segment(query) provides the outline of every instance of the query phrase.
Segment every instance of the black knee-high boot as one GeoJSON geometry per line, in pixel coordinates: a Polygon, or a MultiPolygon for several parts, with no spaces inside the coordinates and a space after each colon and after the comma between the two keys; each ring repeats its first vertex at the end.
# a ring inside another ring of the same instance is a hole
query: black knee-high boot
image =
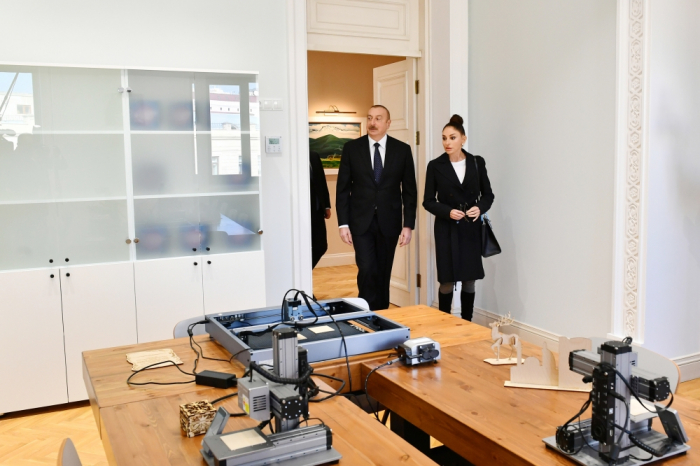
{"type": "Polygon", "coordinates": [[[461,315],[462,319],[470,321],[472,320],[473,312],[473,308],[475,297],[475,293],[461,292],[460,296],[461,302],[461,315]]]}
{"type": "Polygon", "coordinates": [[[451,313],[452,304],[453,296],[452,290],[450,293],[444,294],[438,291],[439,303],[439,310],[447,313],[451,313]]]}

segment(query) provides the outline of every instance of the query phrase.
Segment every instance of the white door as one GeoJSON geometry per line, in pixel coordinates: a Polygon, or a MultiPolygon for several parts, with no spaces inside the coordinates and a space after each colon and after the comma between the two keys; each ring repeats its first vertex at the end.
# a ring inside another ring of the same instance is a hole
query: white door
{"type": "Polygon", "coordinates": [[[134,286],[134,267],[132,262],[68,267],[60,269],[64,324],[65,351],[68,385],[68,397],[70,402],[87,399],[87,393],[83,379],[82,362],[82,352],[85,351],[133,344],[137,344],[136,316],[134,286]]]}
{"type": "Polygon", "coordinates": [[[263,251],[248,252],[202,256],[204,301],[205,314],[209,314],[261,308],[266,305],[264,255],[263,251]]]}
{"type": "Polygon", "coordinates": [[[142,343],[173,338],[173,329],[178,322],[193,317],[204,315],[204,310],[202,286],[202,257],[197,255],[192,257],[138,261],[134,262],[138,338],[138,342],[142,343]]]}
{"type": "Polygon", "coordinates": [[[61,312],[61,291],[58,268],[38,270],[0,273],[0,355],[0,371],[3,380],[0,384],[0,413],[4,413],[64,403],[68,402],[66,383],[65,357],[63,338],[63,324],[61,312]]]}
{"type": "MultiPolygon", "coordinates": [[[[383,105],[389,109],[391,116],[391,125],[387,134],[410,145],[413,153],[414,166],[417,160],[417,153],[415,145],[416,126],[415,109],[415,60],[410,58],[403,61],[383,66],[374,69],[374,103],[383,105]]],[[[416,265],[418,238],[416,229],[413,233],[413,237],[409,246],[401,248],[397,246],[392,270],[390,292],[390,303],[400,306],[407,306],[417,304],[416,282],[416,265]]]]}

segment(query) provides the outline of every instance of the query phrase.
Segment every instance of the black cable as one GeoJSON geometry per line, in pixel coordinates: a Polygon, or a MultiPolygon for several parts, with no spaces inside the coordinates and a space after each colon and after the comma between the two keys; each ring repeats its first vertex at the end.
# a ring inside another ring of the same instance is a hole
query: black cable
{"type": "Polygon", "coordinates": [[[236,393],[229,394],[216,399],[210,402],[212,405],[221,401],[234,397],[238,395],[238,392],[234,392],[236,393]]]}
{"type": "Polygon", "coordinates": [[[376,419],[381,422],[379,418],[377,410],[373,407],[369,397],[368,390],[368,381],[371,375],[377,370],[386,366],[391,365],[400,360],[400,358],[396,358],[386,362],[372,369],[368,374],[365,380],[364,389],[365,387],[365,395],[370,408],[372,411],[376,419]]]}
{"type": "Polygon", "coordinates": [[[154,384],[152,385],[166,385],[183,384],[194,383],[195,380],[186,381],[170,382],[131,382],[131,379],[136,375],[149,368],[163,364],[171,364],[175,366],[178,370],[184,374],[194,376],[194,373],[189,373],[181,369],[173,360],[168,360],[151,364],[133,372],[127,379],[127,385],[133,385],[137,386],[154,384]]]}
{"type": "Polygon", "coordinates": [[[341,387],[335,392],[328,392],[320,389],[318,390],[331,395],[329,396],[318,399],[312,399],[308,400],[315,403],[327,400],[336,396],[340,394],[346,385],[346,381],[340,378],[324,374],[312,374],[315,376],[327,378],[337,381],[341,382],[341,387]]]}
{"type": "MultiPolygon", "coordinates": [[[[308,381],[309,378],[313,372],[313,369],[310,365],[304,374],[297,378],[290,378],[280,377],[268,371],[260,366],[256,362],[252,361],[249,366],[249,370],[257,372],[266,378],[274,382],[282,384],[294,385],[298,385],[303,384],[308,381]]],[[[252,377],[252,371],[251,374],[252,377]]]]}

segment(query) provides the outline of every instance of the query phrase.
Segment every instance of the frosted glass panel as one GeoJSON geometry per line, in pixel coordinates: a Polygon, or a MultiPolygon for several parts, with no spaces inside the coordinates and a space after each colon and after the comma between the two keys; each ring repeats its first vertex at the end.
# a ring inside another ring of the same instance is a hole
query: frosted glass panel
{"type": "Polygon", "coordinates": [[[48,260],[53,259],[53,265],[58,265],[57,242],[54,226],[56,217],[55,204],[31,204],[17,205],[0,205],[0,270],[27,268],[48,267],[52,265],[48,260]]]}
{"type": "Polygon", "coordinates": [[[134,196],[170,194],[186,194],[198,192],[194,147],[194,134],[135,134],[131,136],[132,150],[132,161],[134,196]]]}
{"type": "Polygon", "coordinates": [[[217,196],[199,197],[199,206],[202,230],[207,232],[205,246],[210,247],[211,254],[230,252],[261,250],[261,237],[256,233],[260,229],[259,208],[259,197],[256,193],[251,195],[217,196]]]}
{"type": "Polygon", "coordinates": [[[211,132],[210,137],[211,145],[212,175],[238,175],[242,173],[241,121],[240,108],[240,85],[209,85],[211,132]]]}
{"type": "Polygon", "coordinates": [[[123,135],[114,134],[81,134],[77,135],[61,134],[22,134],[18,136],[16,149],[11,143],[3,144],[0,138],[0,201],[13,201],[126,196],[123,135]]]}
{"type": "Polygon", "coordinates": [[[138,199],[134,201],[136,236],[140,241],[136,246],[137,260],[201,254],[200,245],[208,232],[200,227],[198,197],[183,197],[181,198],[138,199]]]}
{"type": "Polygon", "coordinates": [[[18,134],[41,131],[123,131],[122,114],[122,97],[118,90],[121,85],[121,70],[74,68],[38,67],[19,67],[1,65],[0,70],[0,102],[9,94],[5,112],[0,125],[0,130],[14,129],[18,134]]]}
{"type": "Polygon", "coordinates": [[[90,201],[86,202],[68,202],[56,204],[57,212],[56,230],[60,263],[69,265],[119,261],[126,261],[130,259],[129,248],[125,241],[128,237],[126,201],[90,201]],[[69,262],[65,263],[65,258],[70,258],[69,262]]]}
{"type": "Polygon", "coordinates": [[[141,130],[194,131],[193,103],[193,86],[194,78],[193,73],[189,73],[158,71],[146,71],[128,70],[128,81],[131,91],[129,97],[131,130],[141,130]]]}
{"type": "MultiPolygon", "coordinates": [[[[242,173],[238,175],[216,175],[212,173],[212,150],[210,138],[208,134],[197,134],[197,152],[198,166],[197,185],[200,193],[224,192],[259,191],[259,177],[251,177],[250,156],[243,156],[241,165],[242,169],[242,173]]],[[[249,147],[248,138],[244,133],[242,140],[244,151],[249,147]]]]}

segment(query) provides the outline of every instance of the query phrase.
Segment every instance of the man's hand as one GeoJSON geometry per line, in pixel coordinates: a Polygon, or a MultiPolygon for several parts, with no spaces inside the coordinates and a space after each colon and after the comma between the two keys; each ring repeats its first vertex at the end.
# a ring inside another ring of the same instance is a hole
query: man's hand
{"type": "Polygon", "coordinates": [[[399,246],[402,247],[407,245],[410,243],[412,235],[412,229],[408,227],[404,227],[402,230],[399,242],[399,246]]]}
{"type": "Polygon", "coordinates": [[[326,219],[330,219],[331,217],[331,210],[330,208],[326,208],[324,218],[326,219]]]}
{"type": "MultiPolygon", "coordinates": [[[[339,230],[340,236],[342,241],[347,244],[349,245],[353,245],[352,238],[352,236],[348,227],[341,227],[339,230]]],[[[409,239],[410,241],[410,237],[409,235],[409,239]]]]}

